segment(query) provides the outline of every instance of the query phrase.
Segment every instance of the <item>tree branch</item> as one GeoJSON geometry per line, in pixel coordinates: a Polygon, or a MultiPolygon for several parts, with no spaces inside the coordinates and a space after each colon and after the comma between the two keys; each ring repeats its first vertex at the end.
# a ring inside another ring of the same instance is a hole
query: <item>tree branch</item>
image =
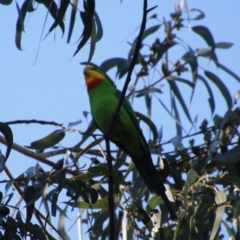
{"type": "Polygon", "coordinates": [[[147,10],[147,0],[144,0],[143,9],[143,14],[142,21],[138,37],[137,38],[137,39],[134,52],[130,65],[126,79],[121,95],[120,99],[116,108],[114,117],[109,128],[108,133],[110,133],[112,128],[113,128],[116,118],[120,110],[124,100],[128,86],[131,80],[131,76],[134,68],[136,64],[139,54],[140,50],[142,46],[142,38],[145,30],[147,18],[147,13],[156,7],[149,9],[151,10],[147,10]]]}
{"type": "Polygon", "coordinates": [[[39,120],[34,119],[30,120],[20,120],[5,122],[4,123],[8,125],[19,124],[30,124],[34,123],[44,125],[53,125],[57,127],[62,128],[63,126],[63,124],[60,124],[53,121],[49,121],[39,120]]]}
{"type": "Polygon", "coordinates": [[[113,170],[112,161],[109,138],[112,129],[114,125],[115,121],[123,103],[129,83],[131,80],[131,76],[139,55],[139,52],[142,46],[142,39],[144,32],[146,24],[147,19],[147,15],[150,10],[148,12],[147,7],[147,0],[143,0],[143,14],[142,21],[139,34],[137,39],[135,48],[133,56],[130,65],[127,77],[122,91],[121,96],[116,109],[115,113],[108,130],[104,137],[105,138],[107,155],[109,186],[108,198],[109,214],[110,219],[109,222],[109,240],[113,240],[117,238],[117,236],[115,233],[115,216],[114,195],[114,187],[113,170]]]}
{"type": "Polygon", "coordinates": [[[113,171],[112,158],[110,148],[110,143],[109,136],[107,133],[105,136],[106,147],[107,155],[108,173],[108,200],[109,216],[110,220],[109,221],[109,239],[113,240],[116,239],[115,230],[115,215],[114,196],[114,186],[113,171]]]}

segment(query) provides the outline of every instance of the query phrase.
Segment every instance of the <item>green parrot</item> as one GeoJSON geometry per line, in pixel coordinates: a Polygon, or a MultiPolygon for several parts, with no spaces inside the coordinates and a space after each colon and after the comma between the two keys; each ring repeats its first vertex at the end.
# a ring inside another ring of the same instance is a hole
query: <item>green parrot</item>
{"type": "MultiPolygon", "coordinates": [[[[127,97],[124,100],[118,116],[114,120],[114,124],[109,135],[109,139],[130,156],[143,180],[151,192],[155,192],[159,196],[161,196],[169,211],[171,219],[173,220],[177,219],[177,215],[173,209],[171,204],[165,193],[165,187],[156,169],[153,164],[150,152],[146,141],[139,126],[136,116],[127,97]]],[[[83,71],[88,92],[92,116],[97,128],[103,133],[107,133],[114,116],[115,111],[122,93],[114,87],[107,78],[106,75],[97,68],[87,64],[83,71]]]]}

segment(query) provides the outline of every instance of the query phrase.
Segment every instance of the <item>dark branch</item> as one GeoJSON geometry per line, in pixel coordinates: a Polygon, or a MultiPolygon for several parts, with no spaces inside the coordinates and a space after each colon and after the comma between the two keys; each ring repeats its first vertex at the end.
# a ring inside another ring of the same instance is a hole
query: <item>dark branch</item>
{"type": "Polygon", "coordinates": [[[114,240],[116,235],[115,234],[115,215],[114,196],[114,186],[113,171],[112,160],[110,146],[109,136],[107,133],[105,136],[106,147],[107,155],[108,173],[108,200],[109,216],[110,220],[109,221],[109,239],[114,240]]]}
{"type": "Polygon", "coordinates": [[[147,0],[144,0],[143,11],[143,16],[140,30],[137,40],[134,52],[127,76],[122,92],[121,97],[118,104],[116,111],[117,112],[119,112],[120,109],[124,100],[128,86],[131,80],[131,76],[134,68],[136,64],[139,54],[140,50],[142,46],[142,39],[145,29],[147,18],[147,0]]]}
{"type": "Polygon", "coordinates": [[[147,6],[147,0],[144,0],[143,9],[143,14],[142,21],[139,34],[137,38],[136,44],[134,52],[130,65],[126,79],[121,95],[121,97],[118,103],[118,105],[115,112],[116,113],[113,119],[109,128],[108,133],[110,133],[112,128],[114,125],[116,119],[124,100],[128,86],[131,80],[131,76],[134,68],[136,64],[139,54],[140,50],[142,46],[142,38],[145,30],[147,18],[148,11],[147,6]]]}
{"type": "Polygon", "coordinates": [[[30,120],[19,120],[6,122],[4,123],[9,125],[18,124],[31,124],[33,123],[45,125],[53,125],[57,127],[62,128],[63,126],[63,124],[60,124],[53,121],[49,121],[37,120],[34,119],[30,120]]]}
{"type": "Polygon", "coordinates": [[[107,160],[108,166],[109,188],[108,196],[109,216],[110,217],[109,224],[109,239],[112,240],[116,239],[115,228],[115,216],[114,195],[114,187],[113,170],[112,161],[109,138],[111,131],[118,116],[125,97],[128,86],[130,81],[131,81],[131,77],[132,73],[137,61],[141,47],[142,47],[142,39],[145,29],[147,19],[147,15],[150,10],[148,12],[147,7],[147,0],[144,0],[143,9],[143,14],[142,21],[139,34],[136,43],[133,56],[130,65],[127,76],[121,95],[121,97],[116,108],[115,113],[108,130],[104,137],[106,142],[107,160]]]}

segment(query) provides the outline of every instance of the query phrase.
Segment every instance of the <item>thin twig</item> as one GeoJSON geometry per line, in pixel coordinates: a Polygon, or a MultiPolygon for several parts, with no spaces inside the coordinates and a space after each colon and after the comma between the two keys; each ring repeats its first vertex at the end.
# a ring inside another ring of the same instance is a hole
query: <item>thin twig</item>
{"type": "Polygon", "coordinates": [[[115,215],[114,196],[114,188],[113,169],[112,160],[110,148],[110,143],[108,134],[106,134],[105,137],[106,147],[107,155],[108,173],[108,183],[109,181],[108,188],[108,198],[109,216],[110,220],[109,221],[109,239],[113,240],[117,239],[115,237],[115,215]]]}
{"type": "Polygon", "coordinates": [[[62,128],[63,126],[63,124],[60,124],[53,121],[49,121],[39,120],[34,119],[30,120],[18,120],[6,122],[3,122],[8,125],[21,124],[30,124],[34,123],[44,125],[53,125],[57,127],[62,128]]]}
{"type": "Polygon", "coordinates": [[[104,137],[105,138],[107,155],[109,186],[108,198],[109,214],[110,219],[109,222],[109,239],[112,240],[117,239],[117,235],[115,231],[115,216],[114,195],[114,187],[113,170],[112,161],[109,138],[112,129],[118,116],[120,110],[124,100],[129,83],[131,81],[131,77],[132,73],[137,61],[142,44],[142,39],[144,32],[146,24],[147,18],[147,13],[149,12],[147,9],[147,0],[144,0],[143,5],[143,14],[141,26],[139,34],[137,40],[132,60],[131,61],[127,76],[121,95],[121,97],[116,108],[115,113],[108,130],[104,137]]]}
{"type": "MultiPolygon", "coordinates": [[[[69,148],[64,148],[51,151],[41,152],[43,153],[38,153],[38,156],[45,158],[51,157],[63,154],[65,154],[67,151],[68,150],[73,153],[80,153],[78,152],[85,150],[82,148],[75,147],[71,147],[69,148]]],[[[96,156],[100,156],[101,158],[102,154],[100,152],[100,150],[96,149],[89,149],[87,153],[87,154],[96,156]]],[[[115,152],[117,151],[113,151],[111,152],[115,152]]]]}
{"type": "MultiPolygon", "coordinates": [[[[147,18],[147,12],[148,14],[149,10],[147,10],[147,0],[144,0],[143,9],[143,16],[141,26],[135,47],[134,52],[130,65],[126,79],[117,107],[115,111],[115,114],[108,131],[108,133],[111,133],[111,129],[112,129],[115,123],[115,121],[123,103],[126,93],[128,86],[131,80],[131,76],[134,68],[136,64],[139,54],[140,50],[142,46],[142,38],[145,30],[147,18]]],[[[152,10],[153,8],[149,9],[152,10]]]]}

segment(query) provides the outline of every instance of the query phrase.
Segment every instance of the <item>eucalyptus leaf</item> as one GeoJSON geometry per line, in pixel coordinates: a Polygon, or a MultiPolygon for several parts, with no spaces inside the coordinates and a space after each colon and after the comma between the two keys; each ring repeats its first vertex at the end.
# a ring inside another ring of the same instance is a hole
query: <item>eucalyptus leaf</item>
{"type": "Polygon", "coordinates": [[[66,219],[65,215],[67,212],[67,204],[65,208],[63,211],[65,214],[61,213],[60,214],[58,222],[58,230],[60,233],[63,238],[64,236],[64,240],[71,240],[71,239],[68,235],[65,229],[65,217],[66,219]]]}
{"type": "Polygon", "coordinates": [[[208,78],[209,79],[216,85],[222,94],[227,104],[228,109],[231,109],[232,105],[232,98],[229,92],[229,91],[226,86],[221,80],[220,78],[213,73],[208,71],[204,71],[205,74],[208,78]]]}
{"type": "Polygon", "coordinates": [[[240,158],[240,145],[238,145],[234,147],[228,151],[222,154],[219,154],[219,153],[214,156],[214,161],[222,163],[225,163],[238,162],[240,158]]]}
{"type": "Polygon", "coordinates": [[[184,190],[184,201],[186,205],[187,202],[188,191],[192,185],[199,177],[196,171],[192,169],[190,169],[187,174],[187,178],[185,182],[184,188],[183,192],[184,190]]]}
{"type": "Polygon", "coordinates": [[[67,43],[70,43],[71,38],[75,23],[76,16],[77,12],[77,8],[79,0],[74,0],[72,3],[71,18],[70,16],[69,28],[67,40],[67,43]]]}
{"type": "Polygon", "coordinates": [[[177,106],[176,105],[175,99],[173,95],[172,95],[171,99],[171,103],[175,116],[176,120],[177,118],[176,125],[176,134],[180,136],[182,136],[182,129],[184,130],[182,126],[178,123],[182,122],[180,121],[180,117],[177,106]]]}
{"type": "Polygon", "coordinates": [[[0,0],[0,4],[5,5],[10,5],[11,4],[13,0],[0,0]]]}
{"type": "MultiPolygon", "coordinates": [[[[182,57],[183,60],[190,65],[192,73],[192,80],[193,78],[192,82],[194,83],[193,87],[193,89],[195,85],[197,80],[198,69],[198,65],[197,58],[194,53],[194,51],[190,48],[192,47],[188,46],[189,51],[185,53],[182,57]]],[[[191,100],[192,100],[193,95],[192,93],[191,100]]],[[[193,91],[194,93],[194,88],[193,91]]]]}
{"type": "MultiPolygon", "coordinates": [[[[76,50],[73,55],[73,57],[78,53],[87,42],[90,38],[93,30],[93,26],[94,22],[93,21],[95,9],[95,0],[88,0],[83,2],[84,4],[85,12],[81,11],[80,10],[80,15],[84,28],[81,35],[79,44],[78,45],[76,50]]],[[[90,61],[90,56],[89,59],[90,61]]]]}
{"type": "Polygon", "coordinates": [[[63,35],[65,30],[65,26],[62,18],[62,20],[57,20],[58,13],[58,9],[59,10],[57,5],[55,1],[53,0],[36,0],[37,3],[42,4],[45,6],[54,20],[57,21],[58,24],[62,31],[62,33],[63,35]]]}
{"type": "Polygon", "coordinates": [[[153,135],[153,141],[156,142],[158,138],[158,132],[156,127],[154,123],[147,117],[139,112],[135,112],[137,117],[142,121],[146,123],[150,129],[153,135]]]}
{"type": "MultiPolygon", "coordinates": [[[[87,202],[79,201],[77,202],[75,207],[83,209],[104,209],[108,208],[108,200],[107,198],[104,198],[97,200],[95,203],[90,206],[87,202]]],[[[64,202],[67,204],[71,206],[71,203],[67,202],[64,202]]]]}
{"type": "Polygon", "coordinates": [[[194,8],[189,10],[191,11],[189,12],[196,12],[199,14],[195,17],[190,19],[193,20],[201,20],[205,18],[205,13],[199,9],[194,8]]]}
{"type": "Polygon", "coordinates": [[[96,34],[94,40],[94,42],[97,42],[101,40],[103,36],[103,29],[101,21],[96,11],[94,13],[94,18],[96,26],[96,34]]]}
{"type": "Polygon", "coordinates": [[[209,95],[209,96],[208,100],[212,115],[213,115],[213,114],[215,110],[215,102],[211,87],[209,85],[207,81],[203,76],[199,75],[197,76],[199,80],[201,80],[204,84],[206,88],[209,95]]]}
{"type": "Polygon", "coordinates": [[[178,81],[182,83],[184,83],[190,87],[193,88],[194,86],[195,85],[191,82],[185,79],[172,75],[164,77],[168,80],[174,81],[178,81]]]}
{"type": "Polygon", "coordinates": [[[216,42],[216,46],[215,44],[216,48],[224,49],[228,49],[230,48],[235,44],[228,42],[218,42],[217,44],[216,42]]]}
{"type": "Polygon", "coordinates": [[[104,209],[96,216],[95,221],[95,223],[92,229],[93,234],[97,234],[95,235],[99,236],[103,229],[103,225],[105,221],[109,218],[109,211],[108,209],[104,209]]]}
{"type": "MultiPolygon", "coordinates": [[[[50,28],[48,33],[49,33],[55,28],[59,25],[62,24],[63,19],[66,11],[70,2],[70,0],[64,0],[63,2],[63,0],[60,2],[60,6],[57,12],[57,14],[54,22],[50,28]]],[[[62,28],[63,32],[64,35],[64,28],[62,28]]]]}
{"type": "Polygon", "coordinates": [[[224,191],[216,191],[215,199],[216,203],[218,206],[216,212],[216,214],[214,223],[213,228],[211,232],[210,240],[214,240],[216,235],[217,234],[221,223],[222,217],[223,213],[224,215],[225,206],[227,199],[227,197],[224,191]]]}
{"type": "Polygon", "coordinates": [[[177,240],[188,239],[189,237],[189,225],[192,226],[189,223],[189,221],[187,217],[187,211],[183,210],[179,215],[177,227],[174,233],[174,238],[172,239],[177,240]]]}
{"type": "Polygon", "coordinates": [[[192,122],[192,120],[190,115],[189,110],[186,105],[184,101],[183,97],[176,83],[170,80],[166,81],[169,83],[171,91],[172,91],[178,100],[180,104],[183,109],[186,116],[190,122],[191,124],[192,122]]]}
{"type": "Polygon", "coordinates": [[[218,63],[218,67],[225,71],[227,73],[240,83],[240,76],[236,74],[228,68],[220,63],[218,63]]]}
{"type": "Polygon", "coordinates": [[[97,202],[98,198],[98,193],[95,189],[91,188],[87,188],[83,190],[82,189],[81,193],[80,193],[84,200],[86,202],[91,206],[97,202]]]}
{"type": "Polygon", "coordinates": [[[209,46],[213,49],[215,49],[215,42],[211,32],[210,31],[207,27],[199,25],[199,26],[192,27],[192,30],[203,38],[209,46]]]}
{"type": "Polygon", "coordinates": [[[49,148],[54,146],[62,140],[65,136],[65,132],[61,130],[56,130],[45,137],[31,143],[29,148],[39,150],[49,148]]]}
{"type": "Polygon", "coordinates": [[[158,88],[144,88],[144,89],[136,91],[135,92],[136,95],[134,96],[139,97],[145,96],[151,93],[157,93],[162,94],[163,92],[158,88]]]}

